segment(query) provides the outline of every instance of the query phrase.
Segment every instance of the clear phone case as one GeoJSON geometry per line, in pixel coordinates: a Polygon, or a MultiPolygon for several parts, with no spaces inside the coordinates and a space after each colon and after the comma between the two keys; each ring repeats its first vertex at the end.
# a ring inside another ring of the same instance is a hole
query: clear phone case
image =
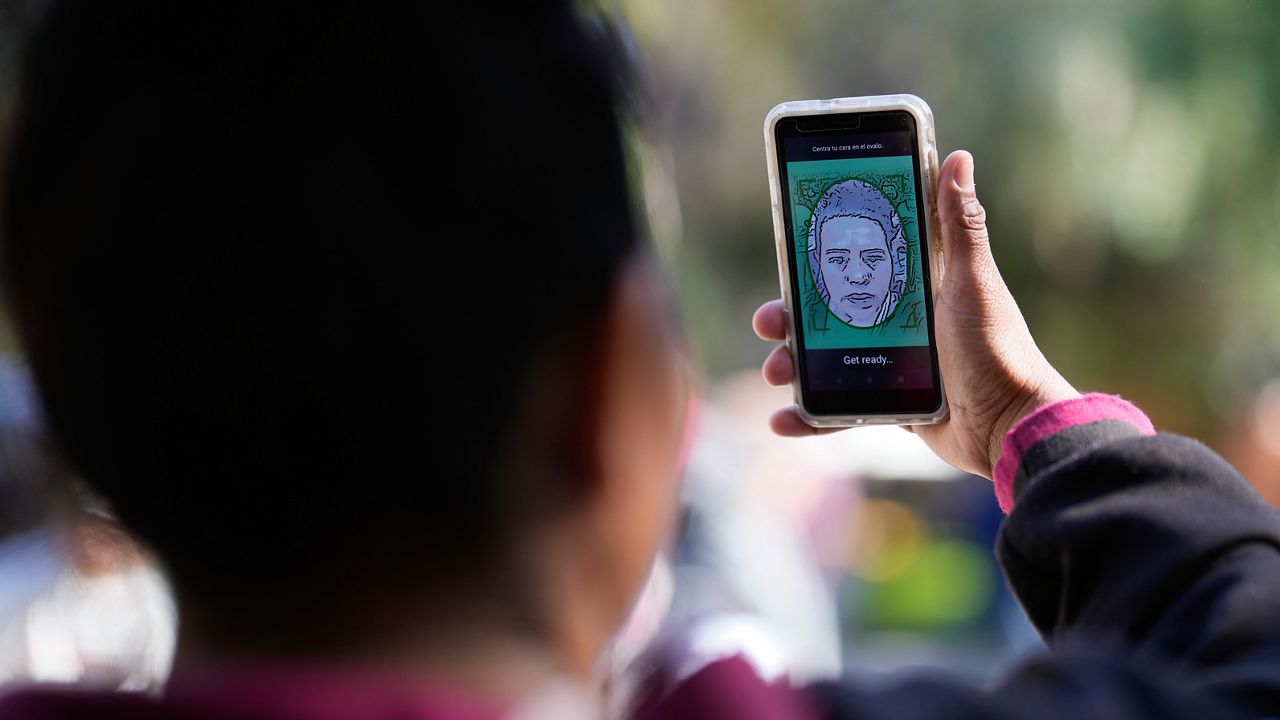
{"type": "MultiPolygon", "coordinates": [[[[796,351],[795,336],[800,331],[792,305],[792,280],[788,258],[786,224],[782,201],[775,134],[776,123],[783,118],[839,113],[901,110],[911,113],[916,122],[918,149],[921,160],[923,199],[928,237],[928,251],[932,283],[931,292],[935,292],[944,271],[940,247],[939,225],[936,206],[938,162],[932,111],[924,100],[914,95],[902,94],[784,102],[771,109],[765,118],[764,129],[771,201],[780,286],[787,313],[787,345],[794,358],[796,351]]],[[[814,427],[843,427],[876,424],[930,424],[944,421],[948,414],[945,388],[941,388],[942,403],[937,411],[924,414],[887,414],[815,415],[805,406],[798,374],[792,385],[797,411],[804,421],[814,427]]]]}

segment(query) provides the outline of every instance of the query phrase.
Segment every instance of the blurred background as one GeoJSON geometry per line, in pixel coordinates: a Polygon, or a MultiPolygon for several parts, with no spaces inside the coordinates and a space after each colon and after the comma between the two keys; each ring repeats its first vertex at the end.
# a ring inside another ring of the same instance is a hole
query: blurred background
{"type": "MultiPolygon", "coordinates": [[[[687,492],[713,518],[736,508],[786,524],[803,540],[834,595],[830,622],[840,627],[840,667],[861,676],[919,664],[988,678],[1039,641],[1005,591],[989,552],[999,520],[987,481],[928,463],[931,453],[899,430],[863,429],[801,442],[771,440],[763,429],[768,412],[789,402],[788,392],[766,389],[757,369],[770,349],[748,327],[754,308],[779,294],[762,134],[765,112],[781,101],[908,92],[923,97],[934,110],[940,155],[961,147],[972,151],[997,261],[1042,350],[1077,388],[1122,394],[1147,410],[1158,428],[1201,438],[1235,463],[1273,503],[1280,503],[1280,143],[1280,7],[1268,2],[1130,1],[1021,2],[1017,0],[870,3],[841,0],[618,0],[615,11],[628,19],[636,52],[647,66],[651,114],[639,152],[653,234],[669,252],[692,342],[707,379],[710,401],[740,443],[737,467],[707,474],[731,477],[714,501],[687,492]]],[[[739,589],[738,600],[759,610],[795,638],[818,632],[769,607],[780,600],[739,589]]],[[[752,562],[688,560],[694,572],[735,566],[745,587],[752,576],[791,577],[766,567],[763,549],[752,562]]],[[[827,672],[836,649],[783,643],[781,649],[813,659],[813,672],[827,672]]],[[[798,583],[775,582],[772,593],[794,597],[798,583]]],[[[713,483],[694,464],[690,486],[713,483]]],[[[751,534],[744,530],[731,542],[742,548],[751,534]]]]}
{"type": "MultiPolygon", "coordinates": [[[[1229,3],[1161,0],[1034,2],[1003,0],[873,3],[835,0],[613,0],[605,11],[625,21],[631,50],[644,64],[646,112],[631,127],[636,170],[653,235],[670,265],[706,391],[686,486],[680,538],[655,571],[647,622],[637,622],[621,664],[660,626],[685,628],[713,655],[722,637],[749,638],[759,663],[806,679],[844,672],[868,677],[906,666],[940,667],[987,679],[1039,642],[1003,586],[990,552],[1000,517],[987,481],[955,472],[902,430],[868,428],[797,442],[769,437],[764,418],[790,396],[761,382],[757,368],[770,349],[749,330],[751,312],[778,292],[761,123],[768,109],[785,100],[908,92],[924,97],[935,113],[939,149],[973,151],[997,261],[1045,355],[1080,389],[1120,393],[1146,409],[1158,428],[1199,437],[1232,460],[1273,503],[1280,503],[1280,73],[1280,5],[1262,0],[1229,3]]],[[[144,552],[104,530],[110,504],[64,470],[39,472],[57,480],[33,482],[31,455],[48,453],[37,411],[17,410],[29,391],[11,329],[0,320],[0,382],[0,430],[24,439],[0,445],[0,479],[7,497],[43,497],[0,527],[0,678],[39,677],[144,689],[162,683],[175,620],[144,552]],[[125,578],[106,590],[88,580],[125,578]]],[[[13,116],[18,41],[43,3],[0,1],[0,126],[13,116]]]]}

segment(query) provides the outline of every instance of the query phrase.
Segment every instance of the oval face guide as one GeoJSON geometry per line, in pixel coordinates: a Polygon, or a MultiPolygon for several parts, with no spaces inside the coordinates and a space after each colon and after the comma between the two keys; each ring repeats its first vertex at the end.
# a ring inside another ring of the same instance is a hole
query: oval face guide
{"type": "Polygon", "coordinates": [[[911,424],[941,422],[947,412],[935,345],[931,261],[936,230],[933,217],[936,159],[931,111],[918,97],[905,95],[784,103],[768,113],[765,129],[781,286],[793,325],[789,340],[797,368],[795,394],[801,417],[814,426],[842,426],[875,423],[911,424]]]}

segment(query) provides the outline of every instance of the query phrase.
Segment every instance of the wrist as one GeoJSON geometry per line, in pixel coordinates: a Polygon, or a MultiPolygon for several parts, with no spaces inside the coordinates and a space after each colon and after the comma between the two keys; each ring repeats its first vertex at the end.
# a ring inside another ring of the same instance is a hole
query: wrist
{"type": "Polygon", "coordinates": [[[1043,378],[1037,383],[1016,394],[1015,398],[992,426],[988,441],[988,467],[991,473],[988,477],[994,477],[994,469],[1001,456],[1003,439],[1007,434],[1020,420],[1041,407],[1057,402],[1081,397],[1080,393],[1073,388],[1067,381],[1054,371],[1050,371],[1051,375],[1043,378]]]}

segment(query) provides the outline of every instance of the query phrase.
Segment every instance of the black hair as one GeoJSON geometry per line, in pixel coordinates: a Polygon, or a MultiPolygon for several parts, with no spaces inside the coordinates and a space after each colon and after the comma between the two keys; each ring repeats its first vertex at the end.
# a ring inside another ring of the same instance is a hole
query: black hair
{"type": "Polygon", "coordinates": [[[509,521],[496,477],[518,404],[534,381],[533,359],[594,317],[637,241],[618,121],[619,62],[585,28],[571,3],[540,0],[499,6],[370,0],[356,3],[135,0],[55,1],[28,46],[4,197],[3,279],[56,438],[77,468],[112,501],[119,516],[164,558],[181,590],[225,607],[292,597],[300,603],[370,578],[404,578],[489,562],[509,521]]]}

